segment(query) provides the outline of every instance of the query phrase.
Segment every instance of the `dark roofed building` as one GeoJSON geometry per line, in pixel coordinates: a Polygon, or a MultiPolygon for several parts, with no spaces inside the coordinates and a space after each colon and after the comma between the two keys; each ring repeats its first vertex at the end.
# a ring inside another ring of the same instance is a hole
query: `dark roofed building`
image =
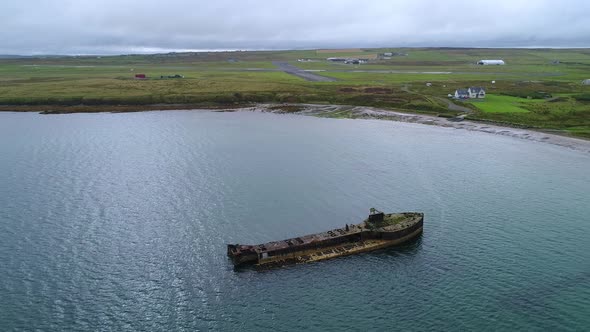
{"type": "Polygon", "coordinates": [[[469,98],[469,94],[468,89],[458,89],[455,91],[454,98],[459,99],[465,99],[469,98]]]}
{"type": "Polygon", "coordinates": [[[471,87],[468,89],[469,97],[470,98],[477,98],[481,99],[485,98],[485,93],[486,95],[485,89],[482,87],[471,87]]]}

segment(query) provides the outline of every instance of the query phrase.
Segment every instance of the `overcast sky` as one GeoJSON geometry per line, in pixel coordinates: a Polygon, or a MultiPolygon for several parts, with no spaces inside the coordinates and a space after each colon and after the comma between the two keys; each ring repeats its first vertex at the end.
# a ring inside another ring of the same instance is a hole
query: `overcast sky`
{"type": "Polygon", "coordinates": [[[292,1],[268,0],[0,0],[0,54],[97,54],[163,52],[176,50],[229,49],[287,49],[355,47],[438,46],[513,47],[590,47],[590,0],[537,0],[533,1],[509,0],[478,1],[448,0],[306,0],[292,1]]]}

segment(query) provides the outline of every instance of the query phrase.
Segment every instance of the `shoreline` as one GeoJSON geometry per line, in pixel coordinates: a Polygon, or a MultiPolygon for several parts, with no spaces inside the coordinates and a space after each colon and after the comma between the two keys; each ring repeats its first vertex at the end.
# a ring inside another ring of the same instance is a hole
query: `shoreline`
{"type": "Polygon", "coordinates": [[[312,116],[325,117],[331,113],[346,111],[352,116],[346,118],[355,119],[366,119],[385,120],[409,123],[413,123],[458,129],[482,132],[555,145],[560,146],[587,153],[590,153],[590,140],[541,131],[539,130],[527,129],[467,120],[461,118],[449,118],[411,113],[405,113],[364,106],[325,105],[305,104],[296,104],[302,108],[300,111],[290,112],[281,111],[277,104],[262,104],[252,107],[235,109],[227,111],[254,111],[275,113],[282,114],[296,114],[312,116]]]}
{"type": "Polygon", "coordinates": [[[129,113],[151,111],[184,110],[189,110],[206,109],[213,110],[222,109],[243,108],[244,105],[195,104],[147,104],[145,105],[0,105],[0,113],[5,112],[28,113],[37,113],[45,115],[76,114],[74,113],[129,113]]]}
{"type": "Polygon", "coordinates": [[[238,105],[206,105],[172,104],[132,105],[86,106],[82,105],[74,106],[22,105],[14,106],[0,105],[0,112],[34,112],[46,115],[82,113],[124,113],[154,111],[183,111],[206,110],[222,112],[250,111],[281,114],[293,114],[331,118],[367,119],[384,120],[420,124],[482,132],[556,145],[587,153],[590,153],[590,140],[532,129],[519,128],[508,124],[494,124],[470,120],[466,120],[461,116],[454,118],[450,118],[424,114],[408,113],[365,106],[306,104],[287,104],[261,103],[250,106],[238,105]]]}

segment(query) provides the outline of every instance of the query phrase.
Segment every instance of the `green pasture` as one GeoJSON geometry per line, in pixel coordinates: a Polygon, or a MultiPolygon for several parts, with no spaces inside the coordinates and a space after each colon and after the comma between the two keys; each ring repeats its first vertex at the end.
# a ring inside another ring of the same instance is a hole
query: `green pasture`
{"type": "Polygon", "coordinates": [[[511,113],[530,112],[529,110],[523,107],[526,104],[537,103],[541,103],[545,101],[543,100],[527,99],[509,96],[488,94],[483,100],[472,101],[471,103],[479,109],[485,112],[494,113],[511,113]]]}

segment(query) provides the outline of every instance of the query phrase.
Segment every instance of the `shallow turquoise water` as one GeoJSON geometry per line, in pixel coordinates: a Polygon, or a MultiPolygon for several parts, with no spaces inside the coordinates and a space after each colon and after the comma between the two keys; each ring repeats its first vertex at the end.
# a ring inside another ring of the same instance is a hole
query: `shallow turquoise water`
{"type": "Polygon", "coordinates": [[[220,330],[224,331],[355,330],[585,330],[590,329],[590,156],[568,149],[484,133],[382,121],[345,120],[253,113],[194,112],[48,115],[0,113],[0,325],[2,330],[220,330]],[[225,243],[256,243],[316,232],[360,221],[372,206],[385,211],[424,211],[426,228],[421,240],[405,247],[264,272],[234,272],[225,255],[225,243]]]}

